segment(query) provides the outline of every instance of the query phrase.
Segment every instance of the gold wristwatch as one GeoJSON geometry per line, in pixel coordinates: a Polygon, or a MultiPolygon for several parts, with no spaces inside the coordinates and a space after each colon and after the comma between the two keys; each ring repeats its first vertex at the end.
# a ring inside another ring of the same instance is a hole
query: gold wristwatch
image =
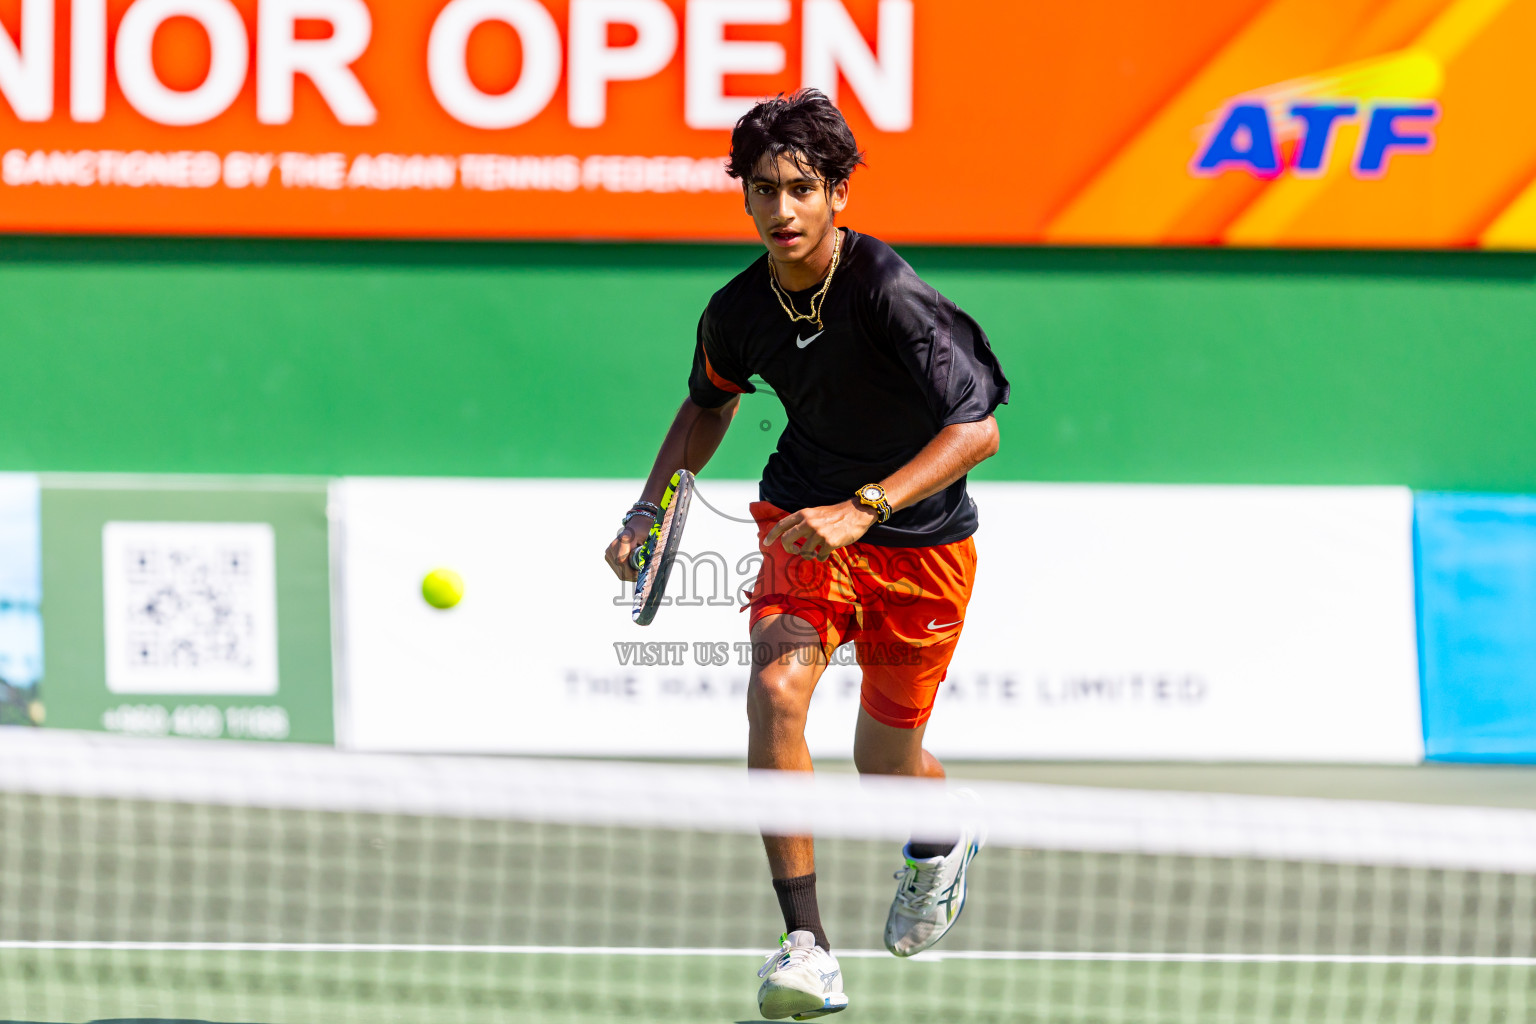
{"type": "Polygon", "coordinates": [[[891,518],[893,511],[886,497],[884,489],[879,483],[871,483],[863,486],[856,493],[856,498],[861,505],[872,509],[876,512],[878,522],[884,524],[891,518]]]}

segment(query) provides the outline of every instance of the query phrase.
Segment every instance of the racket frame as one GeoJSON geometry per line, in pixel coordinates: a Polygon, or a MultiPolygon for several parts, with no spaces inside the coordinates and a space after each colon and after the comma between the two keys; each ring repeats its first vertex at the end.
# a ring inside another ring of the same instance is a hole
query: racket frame
{"type": "Polygon", "coordinates": [[[640,626],[648,625],[653,621],[661,603],[672,566],[675,562],[694,488],[695,478],[691,472],[683,468],[673,474],[660,503],[662,510],[661,519],[654,523],[644,542],[631,558],[631,562],[638,570],[634,593],[633,621],[640,626]]]}

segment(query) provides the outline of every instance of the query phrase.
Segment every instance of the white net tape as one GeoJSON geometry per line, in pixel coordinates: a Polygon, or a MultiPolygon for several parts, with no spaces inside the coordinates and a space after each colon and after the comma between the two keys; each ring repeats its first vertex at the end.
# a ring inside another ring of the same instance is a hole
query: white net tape
{"type": "Polygon", "coordinates": [[[980,798],[978,805],[955,801],[944,782],[820,773],[813,776],[697,766],[347,753],[316,747],[115,738],[107,735],[0,728],[0,792],[296,810],[371,813],[749,834],[762,831],[855,839],[906,839],[916,823],[937,835],[958,831],[962,822],[982,823],[990,845],[1028,849],[1238,858],[1536,874],[1536,811],[1289,797],[1131,790],[994,782],[966,782],[980,798]]]}

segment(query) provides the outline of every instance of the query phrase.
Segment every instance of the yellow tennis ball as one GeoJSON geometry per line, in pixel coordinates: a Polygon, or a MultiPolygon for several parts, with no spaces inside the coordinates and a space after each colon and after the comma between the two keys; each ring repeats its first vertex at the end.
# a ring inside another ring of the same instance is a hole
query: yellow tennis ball
{"type": "Polygon", "coordinates": [[[462,577],[457,573],[449,569],[439,568],[431,571],[424,578],[421,585],[422,596],[427,603],[435,608],[445,610],[456,606],[463,597],[464,587],[462,577]]]}

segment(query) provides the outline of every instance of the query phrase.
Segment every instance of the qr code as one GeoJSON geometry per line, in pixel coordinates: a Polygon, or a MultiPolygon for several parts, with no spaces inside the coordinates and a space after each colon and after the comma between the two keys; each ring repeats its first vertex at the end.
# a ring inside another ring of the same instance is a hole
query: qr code
{"type": "Polygon", "coordinates": [[[269,524],[219,523],[134,523],[107,523],[103,535],[108,690],[123,693],[271,694],[277,690],[274,538],[269,524]]]}

